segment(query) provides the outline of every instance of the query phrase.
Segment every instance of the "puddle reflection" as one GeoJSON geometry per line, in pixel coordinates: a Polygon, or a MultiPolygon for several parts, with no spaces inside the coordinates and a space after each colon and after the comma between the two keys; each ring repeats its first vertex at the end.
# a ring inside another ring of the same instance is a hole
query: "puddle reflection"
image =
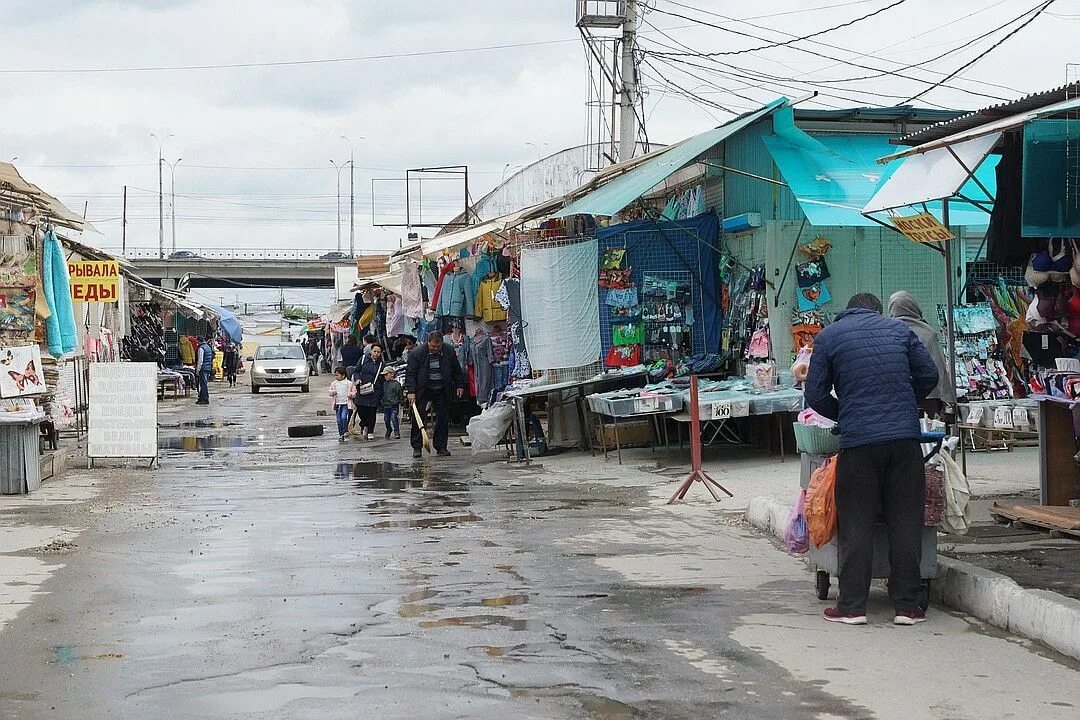
{"type": "Polygon", "coordinates": [[[159,449],[187,452],[201,452],[209,456],[217,449],[236,448],[261,445],[265,439],[265,435],[251,436],[236,436],[209,435],[205,436],[191,436],[165,437],[159,438],[158,445],[159,449]]]}

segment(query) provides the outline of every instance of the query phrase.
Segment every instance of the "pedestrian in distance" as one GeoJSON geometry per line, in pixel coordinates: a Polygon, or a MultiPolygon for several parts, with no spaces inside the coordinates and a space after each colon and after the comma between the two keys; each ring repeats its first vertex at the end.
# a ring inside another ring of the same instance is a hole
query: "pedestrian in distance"
{"type": "Polygon", "coordinates": [[[382,347],[374,343],[370,348],[369,355],[356,370],[353,378],[356,387],[354,400],[362,433],[369,440],[373,440],[377,411],[380,405],[384,383],[383,372],[385,368],[382,353],[382,347]]]}
{"type": "Polygon", "coordinates": [[[341,350],[342,360],[341,364],[347,368],[355,368],[359,363],[361,359],[361,350],[357,343],[356,338],[350,335],[341,350]]]}
{"type": "Polygon", "coordinates": [[[925,496],[925,484],[918,405],[938,383],[939,373],[926,349],[912,330],[901,321],[883,316],[880,299],[869,293],[854,295],[843,312],[816,337],[804,393],[807,406],[839,424],[841,448],[837,462],[835,492],[839,562],[839,594],[837,606],[824,609],[825,620],[859,626],[867,623],[866,610],[873,569],[875,526],[880,516],[885,518],[889,548],[889,592],[895,611],[894,624],[913,625],[925,620],[925,612],[921,607],[921,549],[925,496]]]}
{"type": "MultiPolygon", "coordinates": [[[[407,363],[405,387],[409,403],[415,403],[421,414],[429,404],[434,410],[433,444],[438,456],[449,456],[448,446],[450,404],[454,397],[461,399],[464,395],[464,375],[454,350],[444,343],[443,336],[439,331],[430,331],[425,343],[411,352],[407,363]]],[[[422,456],[423,439],[419,423],[413,422],[410,439],[415,459],[422,456]]]]}
{"type": "Polygon", "coordinates": [[[223,356],[223,368],[226,380],[231,388],[236,386],[239,363],[239,352],[236,344],[231,342],[226,345],[223,356]]]}
{"type": "Polygon", "coordinates": [[[938,371],[939,377],[938,383],[925,400],[920,403],[920,409],[930,417],[953,415],[949,410],[955,404],[957,399],[954,375],[948,364],[942,351],[938,332],[925,321],[921,308],[913,296],[906,291],[901,290],[890,295],[888,311],[890,317],[898,319],[910,328],[927,350],[938,371]]]}
{"type": "Polygon", "coordinates": [[[198,383],[198,397],[196,405],[209,405],[209,382],[213,367],[214,351],[204,336],[198,336],[197,341],[196,361],[195,365],[198,383]]]}
{"type": "Polygon", "coordinates": [[[396,372],[392,369],[385,369],[384,374],[384,380],[382,396],[380,403],[380,408],[383,413],[386,439],[390,439],[392,432],[395,439],[401,439],[399,421],[400,408],[404,395],[402,386],[396,379],[396,372]]]}
{"type": "Polygon", "coordinates": [[[329,392],[333,402],[339,437],[339,441],[344,441],[348,432],[348,426],[350,418],[349,400],[353,398],[355,390],[354,384],[347,379],[345,366],[338,366],[335,370],[335,380],[330,383],[329,392]]]}

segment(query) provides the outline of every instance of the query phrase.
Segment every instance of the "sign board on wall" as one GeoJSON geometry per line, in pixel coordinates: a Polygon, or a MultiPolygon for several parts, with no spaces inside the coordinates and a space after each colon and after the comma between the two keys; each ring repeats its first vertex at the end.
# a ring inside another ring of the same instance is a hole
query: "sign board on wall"
{"type": "Polygon", "coordinates": [[[89,401],[88,458],[157,458],[157,367],[155,363],[125,363],[90,363],[89,368],[89,401]]]}
{"type": "Polygon", "coordinates": [[[46,391],[39,345],[25,345],[24,346],[0,347],[0,398],[14,398],[40,394],[46,391]]]}
{"type": "Polygon", "coordinates": [[[359,274],[355,266],[350,266],[340,267],[334,267],[335,281],[335,300],[340,301],[351,300],[354,295],[350,290],[359,278],[359,274]]]}
{"type": "Polygon", "coordinates": [[[103,261],[80,260],[68,262],[72,300],[76,302],[90,303],[107,302],[117,302],[119,298],[119,269],[117,261],[103,261]]]}
{"type": "Polygon", "coordinates": [[[897,230],[913,241],[921,243],[931,243],[954,239],[953,233],[932,215],[928,213],[921,213],[913,216],[892,216],[888,218],[897,230]]]}

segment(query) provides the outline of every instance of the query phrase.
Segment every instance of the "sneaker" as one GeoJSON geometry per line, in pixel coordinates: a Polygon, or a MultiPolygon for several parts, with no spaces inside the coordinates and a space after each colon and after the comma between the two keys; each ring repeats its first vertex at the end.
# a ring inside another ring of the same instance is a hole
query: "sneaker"
{"type": "Polygon", "coordinates": [[[413,450],[413,452],[412,456],[414,459],[418,459],[422,457],[422,451],[420,450],[413,450]]]}
{"type": "Polygon", "coordinates": [[[390,431],[387,431],[385,434],[385,439],[389,440],[390,438],[391,440],[391,435],[390,431]]]}
{"type": "Polygon", "coordinates": [[[912,626],[926,621],[926,615],[924,610],[920,609],[910,611],[897,611],[894,620],[894,625],[907,626],[912,626]]]}
{"type": "Polygon", "coordinates": [[[339,435],[339,442],[344,442],[345,440],[345,436],[343,435],[339,435]]]}
{"type": "Polygon", "coordinates": [[[840,611],[838,607],[828,607],[823,612],[823,616],[826,621],[835,622],[851,625],[867,625],[867,618],[865,614],[859,614],[845,613],[840,611]]]}
{"type": "Polygon", "coordinates": [[[440,449],[435,453],[439,456],[447,457],[451,455],[451,453],[447,450],[449,449],[440,449]]]}
{"type": "Polygon", "coordinates": [[[375,438],[374,434],[370,433],[369,432],[366,436],[366,439],[369,440],[374,440],[375,438]]]}
{"type": "Polygon", "coordinates": [[[401,437],[400,433],[395,433],[394,435],[394,439],[401,439],[401,437]]]}

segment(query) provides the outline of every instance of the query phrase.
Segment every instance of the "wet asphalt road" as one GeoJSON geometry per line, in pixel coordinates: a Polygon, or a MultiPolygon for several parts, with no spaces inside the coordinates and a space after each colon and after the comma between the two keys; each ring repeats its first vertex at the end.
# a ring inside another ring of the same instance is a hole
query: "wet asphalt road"
{"type": "MultiPolygon", "coordinates": [[[[751,617],[785,617],[793,597],[806,598],[808,579],[796,560],[774,572],[755,558],[775,552],[765,540],[732,526],[725,582],[679,581],[703,575],[699,561],[678,555],[683,540],[644,520],[645,491],[616,483],[561,483],[538,468],[510,468],[501,463],[478,465],[465,450],[448,459],[411,460],[406,440],[338,443],[332,432],[321,438],[289,440],[283,425],[310,417],[326,403],[317,386],[311,396],[217,392],[210,411],[187,404],[163,412],[159,471],[105,470],[103,493],[79,512],[58,508],[51,522],[86,527],[39,598],[0,634],[0,718],[604,718],[852,718],[876,716],[870,709],[825,688],[827,681],[794,675],[768,645],[777,633],[755,634],[751,617]],[[651,582],[648,574],[670,564],[671,576],[651,582]],[[668,543],[670,560],[656,557],[656,542],[668,543]],[[634,564],[637,557],[651,557],[652,569],[634,564]]],[[[815,646],[783,623],[795,649],[815,646]]],[[[857,669],[860,659],[852,658],[834,674],[857,669]]]]}

